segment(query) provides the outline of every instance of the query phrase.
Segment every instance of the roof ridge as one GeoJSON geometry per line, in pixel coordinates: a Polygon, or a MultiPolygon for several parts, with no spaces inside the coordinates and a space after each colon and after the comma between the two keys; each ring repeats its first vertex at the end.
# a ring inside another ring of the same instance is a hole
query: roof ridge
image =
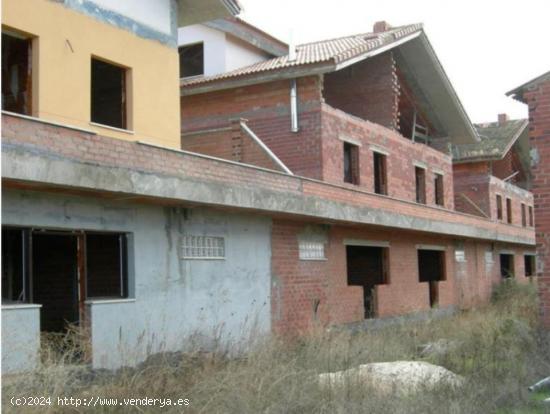
{"type": "Polygon", "coordinates": [[[422,23],[414,23],[412,24],[404,25],[393,27],[387,31],[375,33],[376,32],[366,32],[353,34],[342,36],[335,37],[327,39],[322,39],[311,42],[304,43],[296,45],[296,47],[302,47],[331,42],[345,39],[363,37],[369,35],[377,35],[375,36],[393,33],[406,28],[416,27],[420,28],[424,27],[422,23]]]}

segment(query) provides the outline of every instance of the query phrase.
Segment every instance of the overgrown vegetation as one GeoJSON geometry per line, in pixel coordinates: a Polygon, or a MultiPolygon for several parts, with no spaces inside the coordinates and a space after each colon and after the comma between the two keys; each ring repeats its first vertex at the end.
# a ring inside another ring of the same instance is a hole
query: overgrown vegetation
{"type": "MultiPolygon", "coordinates": [[[[492,304],[483,308],[462,312],[447,319],[430,319],[424,322],[395,324],[374,331],[353,333],[347,330],[320,330],[298,340],[267,339],[244,356],[238,358],[219,352],[157,355],[136,369],[124,369],[114,373],[91,371],[84,366],[75,365],[70,355],[71,341],[64,341],[65,354],[60,357],[59,352],[44,352],[44,362],[36,373],[3,380],[3,409],[7,412],[47,412],[47,406],[36,410],[10,407],[9,399],[14,396],[69,396],[81,398],[96,396],[107,398],[189,398],[190,404],[183,412],[204,413],[493,413],[545,412],[539,401],[543,395],[530,396],[526,387],[541,378],[550,375],[550,336],[538,330],[536,295],[532,286],[515,284],[513,280],[503,284],[496,290],[492,304]],[[466,385],[460,389],[438,389],[407,396],[384,396],[354,383],[337,389],[319,389],[318,373],[350,368],[365,363],[397,360],[424,360],[444,367],[466,378],[466,385]],[[423,344],[434,344],[428,353],[423,344]]],[[[146,407],[126,408],[117,406],[92,409],[98,412],[160,412],[159,408],[146,407]]],[[[48,412],[91,412],[91,408],[58,407],[54,403],[48,412]]],[[[165,407],[162,412],[182,412],[180,407],[171,410],[165,407]]],[[[76,352],[83,352],[81,346],[75,345],[76,352]]]]}

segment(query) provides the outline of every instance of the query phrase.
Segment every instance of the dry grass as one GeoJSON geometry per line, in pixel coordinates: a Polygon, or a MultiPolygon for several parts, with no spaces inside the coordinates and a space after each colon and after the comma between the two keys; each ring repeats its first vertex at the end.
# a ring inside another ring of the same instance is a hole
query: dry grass
{"type": "MultiPolygon", "coordinates": [[[[65,353],[45,352],[43,365],[35,374],[11,378],[3,384],[4,412],[46,412],[44,408],[38,411],[28,409],[16,411],[6,403],[13,395],[39,395],[80,397],[99,396],[107,398],[189,398],[192,404],[183,412],[204,413],[478,413],[504,412],[533,405],[525,388],[536,380],[550,373],[550,336],[537,330],[536,296],[531,286],[518,286],[510,282],[499,288],[492,304],[484,308],[461,313],[450,318],[395,325],[369,332],[352,333],[344,330],[318,331],[293,342],[275,338],[267,339],[243,357],[231,357],[222,352],[158,354],[139,367],[115,372],[94,372],[81,365],[75,365],[65,343],[65,353]],[[342,389],[320,390],[316,377],[319,373],[349,368],[363,363],[395,360],[425,360],[445,367],[466,377],[467,383],[461,390],[443,389],[422,392],[414,396],[383,397],[370,390],[350,384],[342,389]],[[421,345],[443,339],[450,344],[445,352],[436,352],[427,356],[421,353],[421,345]]],[[[97,412],[160,412],[159,408],[143,407],[139,409],[104,407],[97,412]]],[[[91,412],[90,408],[60,408],[54,405],[49,412],[91,412]]],[[[181,412],[181,408],[171,410],[165,407],[162,412],[181,412]]],[[[82,345],[76,345],[75,352],[82,352],[82,345]]]]}

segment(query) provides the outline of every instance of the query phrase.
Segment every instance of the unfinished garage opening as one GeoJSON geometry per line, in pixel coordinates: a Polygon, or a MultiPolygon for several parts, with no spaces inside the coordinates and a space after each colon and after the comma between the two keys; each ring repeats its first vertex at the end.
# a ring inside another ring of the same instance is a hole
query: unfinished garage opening
{"type": "Polygon", "coordinates": [[[96,58],[92,58],[91,63],[91,121],[95,123],[117,128],[124,129],[128,129],[127,114],[127,69],[104,61],[96,58]]]}
{"type": "Polygon", "coordinates": [[[439,286],[438,282],[446,279],[445,252],[444,248],[435,248],[419,248],[417,253],[418,255],[418,259],[419,281],[422,283],[427,283],[429,291],[429,299],[430,307],[436,307],[439,303],[439,286]]]}
{"type": "Polygon", "coordinates": [[[377,316],[377,308],[376,285],[389,284],[389,248],[376,246],[367,246],[347,245],[346,248],[348,285],[353,286],[359,286],[363,287],[364,318],[373,318],[377,316]]]}
{"type": "Polygon", "coordinates": [[[85,301],[91,299],[96,300],[102,298],[128,298],[128,272],[127,233],[103,233],[79,231],[62,231],[42,229],[19,228],[2,226],[2,303],[20,302],[40,304],[41,331],[63,332],[69,324],[81,324],[86,318],[85,301]]]}
{"type": "Polygon", "coordinates": [[[501,277],[504,278],[513,278],[514,276],[514,254],[502,253],[500,255],[500,269],[501,277]]]}
{"type": "Polygon", "coordinates": [[[2,110],[4,110],[26,115],[32,115],[32,39],[28,37],[12,31],[8,31],[2,30],[2,110]]]}

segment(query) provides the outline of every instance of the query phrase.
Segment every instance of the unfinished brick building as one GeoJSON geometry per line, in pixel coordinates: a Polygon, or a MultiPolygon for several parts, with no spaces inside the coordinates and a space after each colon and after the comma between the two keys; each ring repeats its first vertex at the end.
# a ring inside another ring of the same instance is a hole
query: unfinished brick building
{"type": "Polygon", "coordinates": [[[487,300],[495,283],[508,276],[526,282],[532,273],[535,236],[532,221],[522,222],[521,206],[532,207],[532,195],[494,168],[480,167],[464,181],[454,171],[453,154],[465,145],[479,145],[483,140],[463,109],[419,24],[393,29],[380,22],[373,33],[299,46],[296,50],[235,17],[239,3],[228,0],[146,2],[129,10],[115,0],[90,1],[3,0],[3,73],[12,80],[2,84],[2,373],[30,370],[38,364],[41,331],[64,332],[71,323],[83,328],[90,345],[87,359],[94,368],[112,368],[139,363],[153,353],[181,350],[190,345],[246,347],[251,339],[274,332],[287,334],[333,324],[361,324],[368,319],[472,307],[487,300]],[[492,202],[499,192],[511,212],[501,221],[492,202]],[[457,195],[460,190],[472,201],[466,206],[457,195]]]}
{"type": "Polygon", "coordinates": [[[550,73],[549,71],[507,93],[506,94],[528,105],[529,115],[529,134],[532,157],[532,190],[534,195],[536,222],[536,234],[539,265],[537,272],[539,279],[539,291],[542,317],[545,325],[550,329],[550,206],[548,202],[550,195],[550,186],[548,180],[550,164],[550,73]]]}
{"type": "Polygon", "coordinates": [[[394,28],[380,21],[371,33],[302,45],[286,54],[261,60],[247,67],[208,76],[197,76],[181,79],[182,149],[224,159],[289,172],[302,178],[304,186],[323,187],[322,198],[356,203],[368,210],[360,221],[346,216],[346,208],[338,207],[341,221],[274,216],[272,227],[272,320],[276,331],[304,329],[315,323],[350,323],[373,317],[383,317],[427,310],[433,307],[466,307],[487,300],[494,283],[513,274],[520,279],[534,275],[534,264],[532,194],[525,189],[529,175],[524,152],[526,121],[508,121],[502,117],[500,125],[472,126],[419,24],[394,28]],[[495,232],[485,236],[460,226],[475,222],[474,227],[490,222],[495,232]],[[509,230],[524,235],[520,241],[502,237],[509,230]],[[496,206],[499,198],[506,206],[506,215],[496,206]],[[342,190],[349,194],[343,198],[336,195],[342,190]],[[485,147],[484,155],[471,156],[485,147]]]}

